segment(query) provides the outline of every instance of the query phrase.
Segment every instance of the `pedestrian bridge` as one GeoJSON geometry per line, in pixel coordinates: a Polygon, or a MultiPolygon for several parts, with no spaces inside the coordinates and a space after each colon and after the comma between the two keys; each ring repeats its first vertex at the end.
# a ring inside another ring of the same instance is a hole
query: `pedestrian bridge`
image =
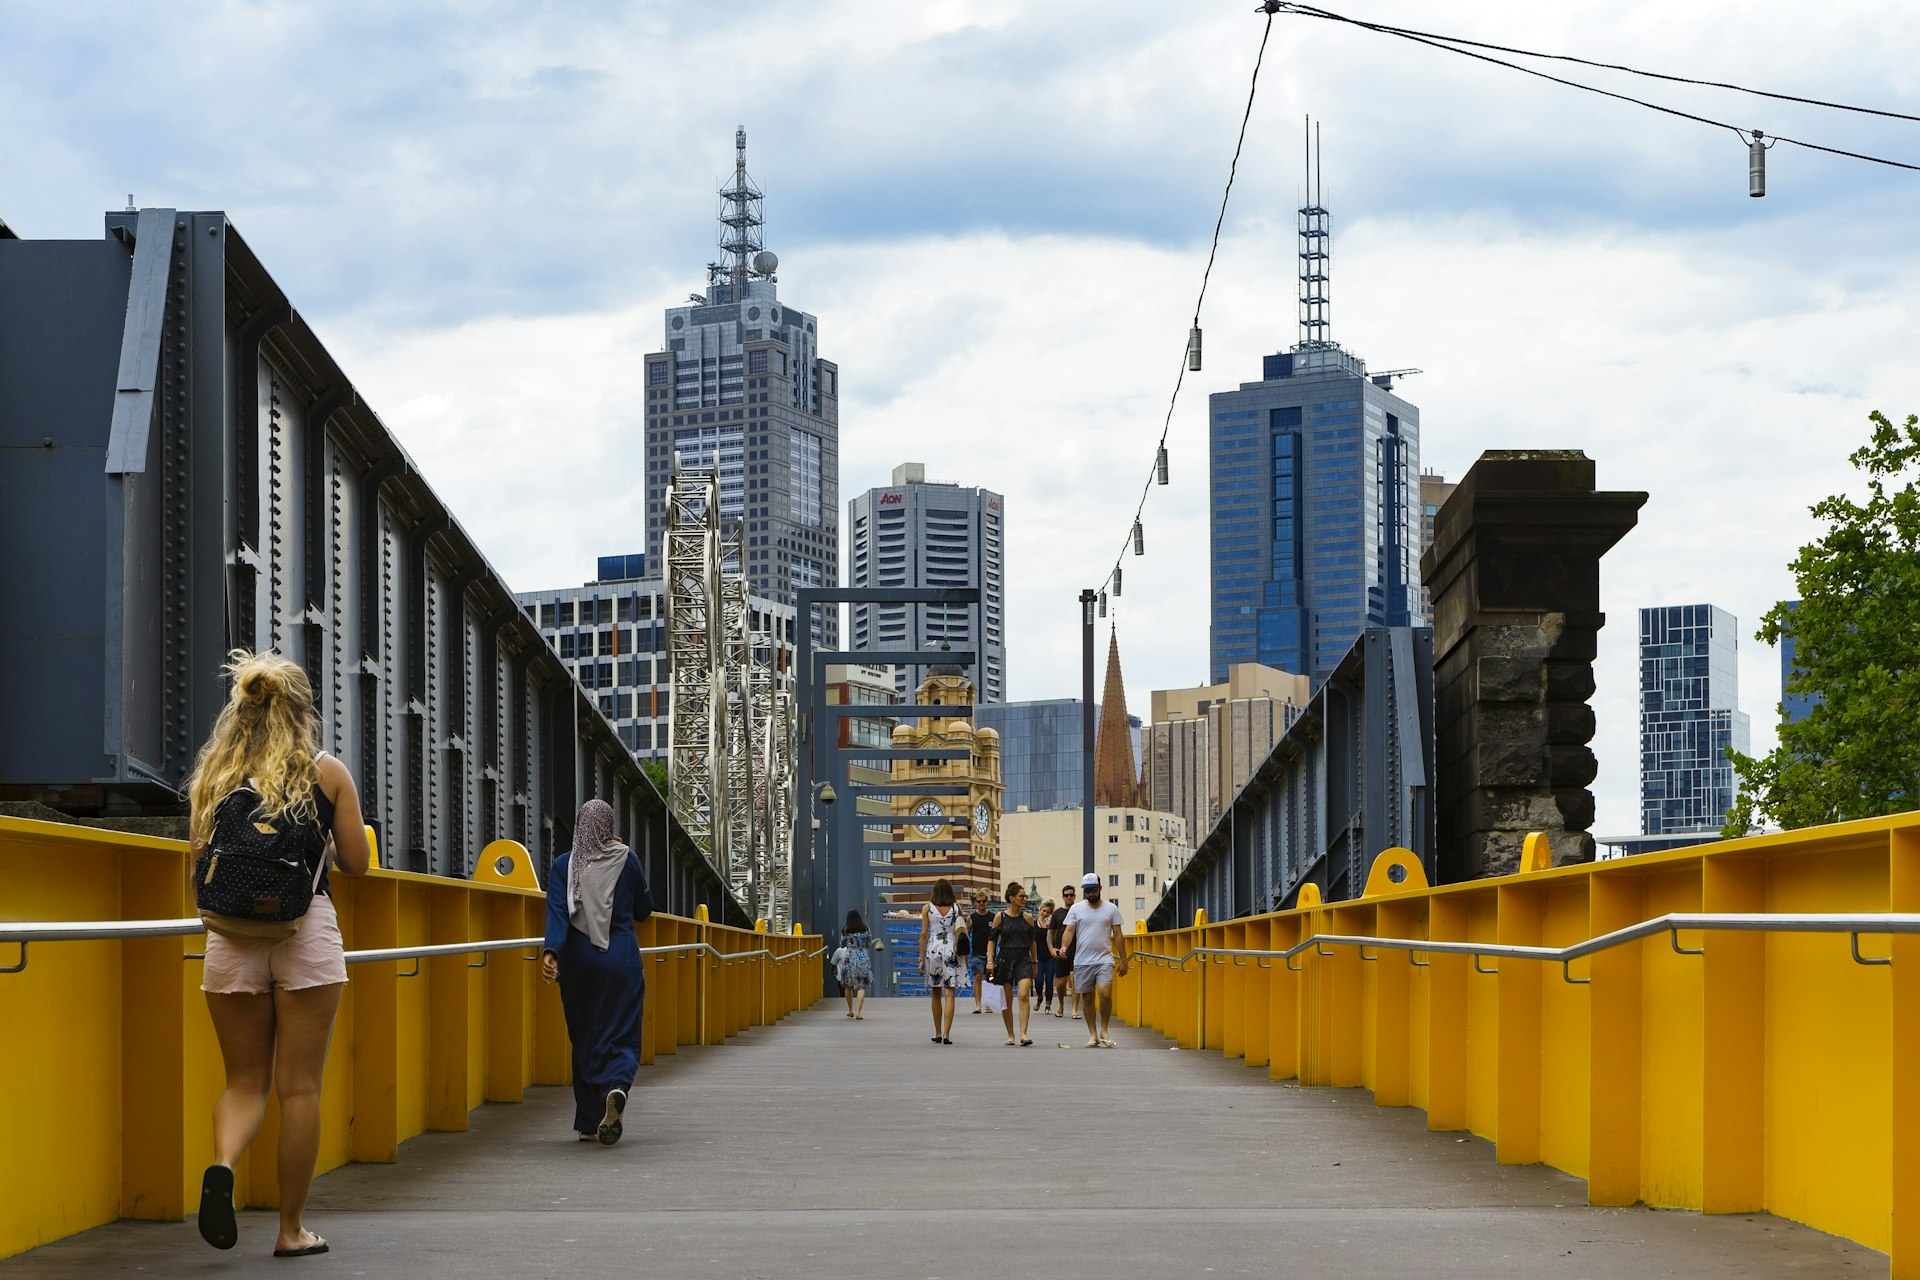
{"type": "MultiPolygon", "coordinates": [[[[558,1000],[525,962],[543,907],[510,848],[481,859],[489,879],[471,882],[384,871],[342,886],[342,926],[357,957],[327,1071],[322,1166],[307,1218],[362,1275],[526,1275],[654,1267],[674,1275],[967,1275],[1047,1257],[1050,1274],[1785,1275],[1913,1274],[1920,1199],[1920,814],[1431,890],[1393,877],[1388,853],[1366,898],[1132,939],[1142,958],[1118,988],[1120,1049],[1089,1052],[1076,1022],[1036,1021],[1032,1048],[1005,1048],[996,1017],[959,1014],[952,1047],[931,1045],[923,1001],[874,1001],[860,1023],[819,999],[821,942],[658,916],[641,929],[651,955],[642,1062],[627,1139],[612,1149],[574,1141],[558,1000]]],[[[249,1272],[271,1247],[272,1215],[244,1215],[240,1248],[216,1255],[182,1219],[210,1151],[209,1116],[221,1069],[198,994],[197,937],[173,935],[3,945],[0,1014],[9,1052],[0,1055],[0,1275],[249,1272]]],[[[186,914],[184,850],[174,842],[0,819],[0,915],[15,922],[179,920],[186,914]]],[[[271,1159],[254,1159],[238,1180],[248,1205],[274,1204],[271,1159]]]]}

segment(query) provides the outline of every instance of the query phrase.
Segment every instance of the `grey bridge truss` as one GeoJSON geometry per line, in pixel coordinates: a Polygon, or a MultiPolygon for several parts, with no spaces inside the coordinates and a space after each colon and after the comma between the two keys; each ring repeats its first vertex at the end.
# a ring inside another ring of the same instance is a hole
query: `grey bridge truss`
{"type": "MultiPolygon", "coordinates": [[[[542,867],[568,846],[577,803],[595,794],[615,805],[623,835],[644,857],[659,905],[686,914],[704,903],[715,920],[749,923],[738,901],[673,819],[636,761],[518,606],[510,590],[222,213],[146,209],[108,214],[102,240],[26,242],[0,232],[0,794],[86,814],[175,814],[194,753],[225,697],[219,669],[230,647],[273,648],[304,665],[314,685],[326,745],[354,770],[387,866],[438,875],[469,876],[481,847],[501,836],[527,844],[542,867]]],[[[501,459],[500,501],[512,501],[511,459],[501,459]]]]}

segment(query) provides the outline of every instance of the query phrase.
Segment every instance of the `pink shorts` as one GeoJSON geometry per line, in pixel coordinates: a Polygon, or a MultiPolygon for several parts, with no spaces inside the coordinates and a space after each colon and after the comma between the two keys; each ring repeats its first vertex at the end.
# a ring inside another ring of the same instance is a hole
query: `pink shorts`
{"type": "Polygon", "coordinates": [[[202,991],[219,994],[269,994],[276,989],[292,991],[347,982],[343,943],[335,910],[329,896],[315,895],[297,933],[281,942],[234,938],[208,932],[202,991]]]}

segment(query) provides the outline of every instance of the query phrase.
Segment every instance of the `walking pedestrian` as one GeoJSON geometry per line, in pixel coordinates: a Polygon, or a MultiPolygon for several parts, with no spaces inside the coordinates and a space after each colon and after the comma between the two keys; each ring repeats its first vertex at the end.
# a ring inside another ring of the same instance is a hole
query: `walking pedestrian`
{"type": "Polygon", "coordinates": [[[972,894],[973,908],[967,919],[968,954],[967,969],[973,988],[974,1014],[982,1013],[983,989],[987,983],[986,964],[989,948],[989,933],[993,919],[988,894],[984,889],[975,889],[972,894]]]}
{"type": "Polygon", "coordinates": [[[942,878],[934,883],[929,902],[922,905],[919,947],[919,968],[929,990],[934,1027],[933,1043],[952,1045],[951,1032],[955,1009],[955,992],[965,974],[962,946],[966,945],[966,924],[949,880],[942,878]]]}
{"type": "Polygon", "coordinates": [[[1069,912],[1063,946],[1073,949],[1074,985],[1081,998],[1081,1006],[1089,1031],[1088,1048],[1118,1047],[1108,1034],[1112,1011],[1112,985],[1116,973],[1122,976],[1128,971],[1123,938],[1123,922],[1117,905],[1102,902],[1101,877],[1096,873],[1087,873],[1082,880],[1082,901],[1069,912]]]}
{"type": "Polygon", "coordinates": [[[1070,1008],[1077,1019],[1079,1005],[1078,996],[1072,989],[1073,951],[1064,945],[1067,921],[1071,910],[1076,903],[1076,889],[1071,885],[1065,885],[1061,891],[1062,901],[1048,920],[1048,944],[1054,958],[1055,967],[1056,1003],[1054,1017],[1064,1018],[1070,1008]]]}
{"type": "MultiPolygon", "coordinates": [[[[290,922],[252,921],[211,911],[202,982],[227,1078],[213,1113],[215,1163],[204,1171],[197,1221],[200,1235],[217,1249],[237,1244],[233,1166],[259,1133],[270,1087],[279,1095],[279,1225],[273,1249],[276,1258],[328,1253],[329,1243],[304,1227],[302,1218],[319,1151],[321,1090],[330,1034],[347,975],[341,933],[330,893],[328,861],[350,876],[365,875],[371,862],[355,781],[344,763],[321,750],[310,679],[299,665],[273,654],[234,650],[224,669],[232,688],[187,783],[196,892],[204,911],[224,893],[218,855],[235,849],[228,868],[243,866],[264,834],[275,852],[301,859],[288,888],[312,894],[304,913],[290,922]]],[[[242,897],[250,903],[260,888],[253,885],[242,897]]]]}
{"type": "Polygon", "coordinates": [[[872,938],[858,909],[850,910],[843,925],[840,949],[844,954],[835,974],[847,1003],[847,1016],[856,1020],[864,1020],[864,1003],[873,982],[873,971],[870,952],[872,938]]]}
{"type": "Polygon", "coordinates": [[[1015,1044],[1015,1003],[1018,1002],[1018,1045],[1026,1047],[1034,1043],[1028,1034],[1031,1009],[1031,990],[1037,964],[1038,930],[1032,918],[1025,913],[1026,891],[1016,880],[1006,887],[1007,907],[994,917],[990,927],[987,966],[989,978],[1007,990],[1002,1012],[1009,1047],[1015,1044]]]}
{"type": "Polygon", "coordinates": [[[595,798],[582,804],[576,817],[572,849],[555,860],[549,876],[547,924],[542,956],[544,981],[558,982],[572,1053],[572,1077],[576,1108],[573,1127],[579,1139],[611,1146],[623,1136],[623,1118],[638,1062],[645,983],[634,925],[653,914],[651,891],[637,855],[615,836],[615,814],[608,802],[595,798]]]}
{"type": "Polygon", "coordinates": [[[1046,1016],[1053,1008],[1056,959],[1049,936],[1051,919],[1056,905],[1052,899],[1046,899],[1041,904],[1038,915],[1041,926],[1041,934],[1036,947],[1038,954],[1035,985],[1039,1016],[1046,1016]]]}

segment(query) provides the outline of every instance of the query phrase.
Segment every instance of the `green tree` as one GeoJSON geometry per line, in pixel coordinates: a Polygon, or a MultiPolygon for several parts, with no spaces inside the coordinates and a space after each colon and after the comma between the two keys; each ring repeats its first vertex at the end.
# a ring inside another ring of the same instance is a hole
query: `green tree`
{"type": "Polygon", "coordinates": [[[653,784],[655,788],[663,799],[669,798],[669,777],[667,767],[656,759],[644,758],[639,762],[643,772],[653,784]]]}
{"type": "Polygon", "coordinates": [[[1781,725],[1779,745],[1758,759],[1730,751],[1741,787],[1723,834],[1741,836],[1763,818],[1786,829],[1901,812],[1920,807],[1920,426],[1920,417],[1909,416],[1902,427],[1875,411],[1870,442],[1850,455],[1849,462],[1867,477],[1868,500],[1860,504],[1842,495],[1827,498],[1810,508],[1826,531],[1802,549],[1791,565],[1800,599],[1796,609],[1779,603],[1765,617],[1756,637],[1773,645],[1790,635],[1796,643],[1796,666],[1786,692],[1818,696],[1806,719],[1781,725]]]}

